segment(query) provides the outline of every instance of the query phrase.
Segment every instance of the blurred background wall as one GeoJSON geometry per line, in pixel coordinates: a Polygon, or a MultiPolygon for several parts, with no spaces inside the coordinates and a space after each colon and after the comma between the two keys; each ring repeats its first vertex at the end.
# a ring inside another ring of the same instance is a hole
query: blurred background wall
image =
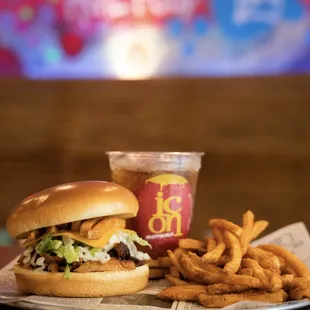
{"type": "Polygon", "coordinates": [[[198,187],[192,236],[200,238],[210,217],[225,217],[238,222],[242,212],[250,208],[261,218],[271,221],[269,231],[296,221],[305,221],[310,228],[310,193],[308,186],[310,179],[310,80],[310,44],[309,1],[272,0],[252,1],[225,0],[195,1],[182,1],[176,6],[159,0],[141,1],[146,5],[138,11],[137,0],[109,0],[79,1],[75,0],[15,1],[5,0],[0,2],[0,153],[0,193],[1,197],[0,226],[4,225],[6,218],[16,203],[34,192],[59,183],[90,179],[108,180],[110,176],[105,150],[205,151],[198,187]]]}

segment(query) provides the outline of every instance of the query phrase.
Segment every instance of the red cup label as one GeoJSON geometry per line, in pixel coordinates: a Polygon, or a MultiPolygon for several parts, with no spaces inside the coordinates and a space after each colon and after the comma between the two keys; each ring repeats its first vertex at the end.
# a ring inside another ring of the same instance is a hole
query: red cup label
{"type": "Polygon", "coordinates": [[[171,174],[165,174],[153,177],[145,181],[144,186],[138,190],[136,194],[139,202],[139,211],[137,217],[133,220],[134,228],[142,238],[149,241],[153,249],[151,252],[151,256],[163,255],[167,249],[172,249],[178,246],[178,240],[187,236],[190,226],[192,215],[192,205],[193,201],[190,187],[187,180],[182,176],[171,174]]]}

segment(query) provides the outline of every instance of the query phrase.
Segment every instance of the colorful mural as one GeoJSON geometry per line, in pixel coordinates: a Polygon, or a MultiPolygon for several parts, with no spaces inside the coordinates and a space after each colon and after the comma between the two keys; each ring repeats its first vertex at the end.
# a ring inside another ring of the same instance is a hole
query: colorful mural
{"type": "Polygon", "coordinates": [[[216,76],[265,75],[299,73],[310,71],[310,0],[44,0],[0,0],[0,76],[22,76],[30,78],[109,78],[132,79],[165,76],[216,76]]]}

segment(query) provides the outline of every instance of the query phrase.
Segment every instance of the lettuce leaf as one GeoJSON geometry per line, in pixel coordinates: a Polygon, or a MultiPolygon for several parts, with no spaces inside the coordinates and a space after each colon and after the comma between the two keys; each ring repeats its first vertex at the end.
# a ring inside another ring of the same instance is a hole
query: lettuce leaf
{"type": "Polygon", "coordinates": [[[38,244],[37,244],[35,248],[37,252],[41,255],[41,254],[57,250],[62,244],[63,243],[59,240],[52,240],[52,234],[50,233],[46,235],[41,240],[38,244]]]}
{"type": "Polygon", "coordinates": [[[64,279],[70,279],[71,278],[71,274],[69,265],[67,264],[64,271],[64,279]]]}
{"type": "Polygon", "coordinates": [[[51,240],[48,245],[47,248],[46,252],[47,251],[54,251],[58,249],[62,244],[63,243],[59,240],[51,240]]]}
{"type": "Polygon", "coordinates": [[[133,242],[135,242],[142,246],[147,246],[151,248],[151,246],[148,241],[145,240],[139,237],[136,232],[132,231],[128,231],[130,230],[126,231],[127,237],[127,239],[133,242]]]}
{"type": "Polygon", "coordinates": [[[67,263],[72,263],[76,261],[79,261],[79,255],[80,251],[77,247],[76,249],[71,245],[61,245],[58,249],[53,251],[57,256],[61,258],[65,258],[67,263]]]}
{"type": "Polygon", "coordinates": [[[89,250],[91,251],[89,251],[92,256],[95,256],[95,252],[96,253],[103,250],[101,249],[103,248],[98,248],[94,247],[89,250]]]}
{"type": "Polygon", "coordinates": [[[43,253],[47,252],[51,241],[52,241],[52,234],[50,233],[44,236],[36,246],[35,248],[37,252],[41,255],[43,253]]]}
{"type": "Polygon", "coordinates": [[[35,249],[40,255],[44,253],[51,252],[55,253],[58,257],[63,258],[65,258],[67,263],[71,263],[75,261],[79,261],[80,249],[78,248],[74,248],[70,241],[66,244],[68,245],[64,245],[62,241],[55,239],[57,240],[52,240],[52,234],[47,234],[37,245],[35,249]]]}

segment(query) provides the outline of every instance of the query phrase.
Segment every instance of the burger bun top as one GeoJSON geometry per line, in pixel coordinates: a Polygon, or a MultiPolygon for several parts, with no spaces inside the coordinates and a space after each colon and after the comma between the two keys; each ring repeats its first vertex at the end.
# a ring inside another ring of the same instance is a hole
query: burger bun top
{"type": "Polygon", "coordinates": [[[27,232],[37,229],[87,219],[106,216],[117,216],[125,219],[135,217],[138,211],[138,201],[132,192],[121,186],[113,183],[102,181],[82,181],[80,182],[67,183],[49,188],[36,193],[25,199],[17,205],[8,218],[6,223],[7,229],[11,236],[15,238],[19,238],[27,232]]]}

